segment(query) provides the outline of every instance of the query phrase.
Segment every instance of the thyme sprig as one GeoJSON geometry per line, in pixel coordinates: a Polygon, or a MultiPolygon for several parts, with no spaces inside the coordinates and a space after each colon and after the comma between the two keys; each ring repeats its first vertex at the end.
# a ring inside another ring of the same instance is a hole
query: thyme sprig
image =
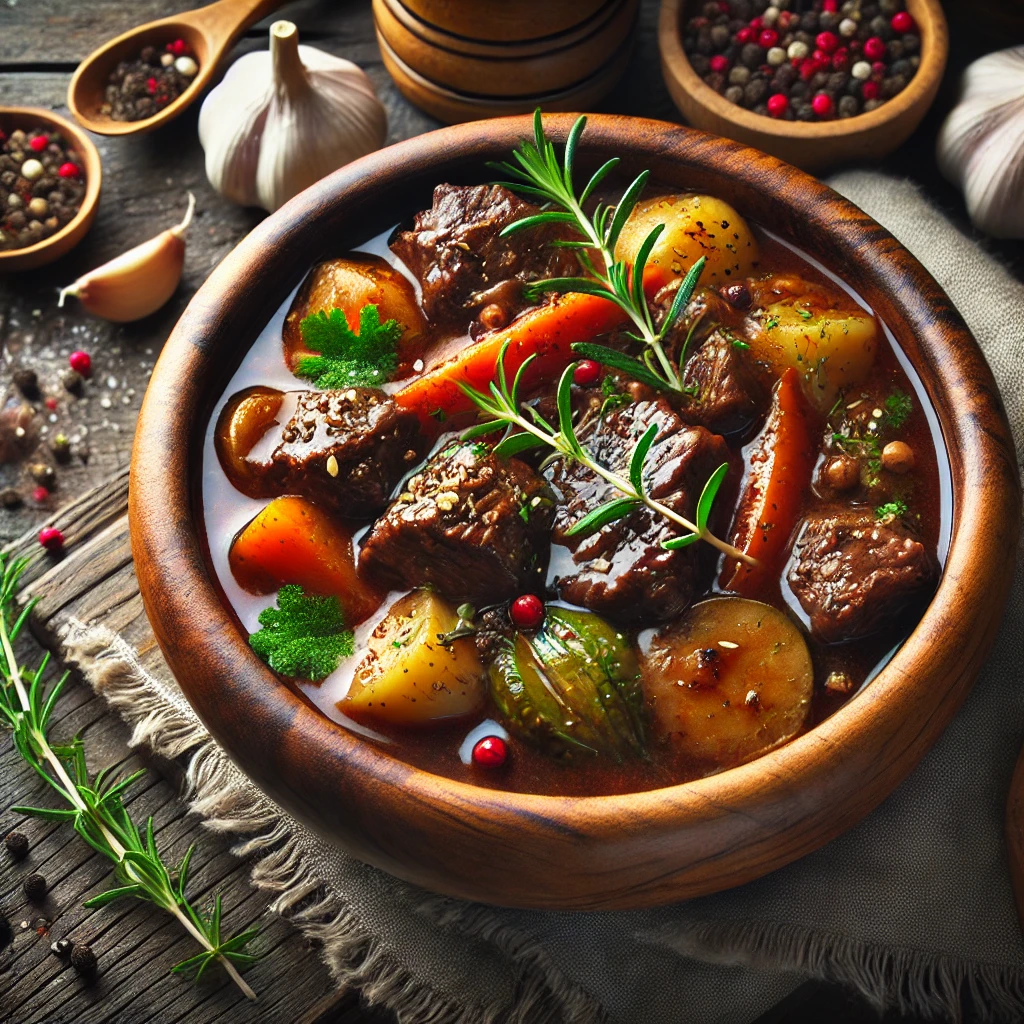
{"type": "Polygon", "coordinates": [[[17,613],[16,592],[26,561],[0,556],[0,719],[11,731],[15,748],[28,765],[70,806],[62,808],[15,806],[13,811],[49,820],[69,822],[86,843],[113,863],[117,886],[86,901],[85,907],[100,907],[122,896],[133,896],[147,901],[174,916],[203,949],[171,970],[194,972],[197,979],[213,962],[219,962],[248,999],[257,997],[236,969],[252,963],[258,958],[245,949],[258,932],[255,928],[225,939],[221,935],[222,898],[218,895],[208,916],[194,909],[185,894],[194,843],[173,871],[164,862],[156,846],[152,816],[142,830],[132,821],[122,802],[126,791],[143,774],[141,770],[117,781],[109,768],[89,778],[81,735],[76,735],[70,744],[54,745],[46,735],[50,720],[69,673],[65,673],[49,688],[43,682],[50,660],[47,652],[36,669],[18,665],[13,644],[32,610],[34,600],[17,613]]]}
{"type": "Polygon", "coordinates": [[[651,173],[645,170],[630,183],[617,204],[598,203],[589,217],[583,206],[620,160],[611,157],[593,174],[578,197],[574,185],[574,155],[588,119],[579,116],[569,133],[561,162],[544,132],[539,108],[534,115],[534,141],[524,141],[513,153],[514,162],[504,161],[490,165],[511,179],[500,184],[556,207],[511,223],[500,233],[504,235],[546,224],[564,225],[575,231],[581,238],[557,240],[550,244],[575,250],[586,276],[543,279],[529,284],[528,293],[535,297],[545,292],[580,292],[602,297],[614,302],[629,317],[634,329],[628,336],[646,345],[643,362],[615,350],[592,344],[572,346],[581,354],[632,374],[636,379],[662,389],[682,391],[679,371],[664,350],[663,341],[693,294],[705,262],[703,257],[696,261],[683,280],[660,327],[656,327],[643,290],[644,268],[665,224],[656,225],[639,246],[633,265],[615,258],[614,251],[621,232],[639,200],[651,173]]]}
{"type": "Polygon", "coordinates": [[[728,471],[728,463],[721,464],[707,480],[697,503],[694,522],[652,497],[647,490],[644,472],[645,463],[658,432],[658,425],[652,423],[638,441],[631,455],[627,479],[604,466],[579,442],[573,423],[571,387],[576,363],[568,366],[561,376],[557,391],[558,429],[553,428],[531,405],[526,407],[527,417],[521,409],[520,388],[523,376],[535,356],[531,355],[521,364],[510,386],[505,372],[505,357],[509,344],[507,340],[500,350],[496,366],[496,381],[491,381],[488,394],[460,382],[460,388],[489,419],[468,429],[463,435],[464,440],[504,430],[505,434],[492,451],[500,457],[510,457],[539,446],[551,447],[557,455],[581,463],[613,486],[621,494],[591,511],[566,531],[567,536],[586,536],[644,506],[681,527],[687,533],[661,541],[662,548],[675,550],[703,540],[733,558],[755,565],[756,560],[711,533],[708,524],[714,500],[728,471]]]}

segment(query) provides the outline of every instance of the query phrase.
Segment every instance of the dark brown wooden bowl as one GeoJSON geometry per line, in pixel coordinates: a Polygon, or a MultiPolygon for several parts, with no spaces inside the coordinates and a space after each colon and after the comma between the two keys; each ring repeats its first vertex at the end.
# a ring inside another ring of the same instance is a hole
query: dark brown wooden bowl
{"type": "MultiPolygon", "coordinates": [[[[950,456],[953,498],[952,541],[939,589],[919,624],[879,676],[832,717],[784,747],[741,767],[693,782],[639,794],[585,798],[519,795],[457,783],[410,767],[321,715],[286,688],[249,649],[244,632],[218,592],[205,553],[199,484],[203,439],[211,409],[247,348],[312,263],[364,240],[425,204],[436,182],[488,180],[484,161],[503,157],[532,129],[527,117],[468,123],[415,138],[349,164],[301,194],[258,226],[219,266],[194,298],[164,348],[143,405],[133,456],[130,501],[133,552],[144,601],[163,652],[198,714],[240,767],[282,806],[364,860],[435,891],[524,908],[634,908],[698,896],[749,881],[814,850],[862,818],[904,778],[940,734],[966,696],[992,643],[1008,591],[1020,517],[1020,488],[1010,431],[993,377],[966,326],[934,280],[888,232],[821,183],[776,159],[726,140],[655,121],[595,115],[582,139],[580,160],[623,156],[628,171],[649,168],[662,182],[721,195],[758,223],[791,240],[849,282],[890,326],[924,382],[950,456]]],[[[553,115],[545,124],[553,137],[563,141],[573,118],[553,115]]]]}

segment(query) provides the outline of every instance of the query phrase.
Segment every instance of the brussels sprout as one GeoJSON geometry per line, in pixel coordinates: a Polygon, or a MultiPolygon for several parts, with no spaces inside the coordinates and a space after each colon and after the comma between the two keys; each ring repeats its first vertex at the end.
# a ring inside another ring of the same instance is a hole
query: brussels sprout
{"type": "Polygon", "coordinates": [[[490,669],[491,696],[511,730],[552,757],[570,759],[583,755],[605,755],[620,761],[625,757],[646,755],[644,709],[637,658],[622,634],[594,614],[549,606],[542,628],[530,635],[519,633],[505,644],[490,669]]]}

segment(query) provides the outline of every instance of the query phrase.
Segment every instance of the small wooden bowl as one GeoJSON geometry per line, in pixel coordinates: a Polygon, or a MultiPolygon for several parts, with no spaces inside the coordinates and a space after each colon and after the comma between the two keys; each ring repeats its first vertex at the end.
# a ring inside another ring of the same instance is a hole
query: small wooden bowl
{"type": "Polygon", "coordinates": [[[372,0],[376,30],[384,64],[407,99],[446,122],[531,111],[539,105],[546,110],[589,109],[611,89],[628,64],[638,12],[638,0],[611,0],[573,5],[563,0],[554,0],[549,10],[534,0],[521,9],[515,5],[480,5],[470,0],[372,0]]]}
{"type": "MultiPolygon", "coordinates": [[[[283,807],[362,859],[428,888],[461,897],[523,907],[591,909],[655,905],[706,894],[755,879],[819,847],[854,824],[891,792],[936,740],[969,690],[994,638],[1008,592],[1020,523],[1021,495],[1012,437],[992,374],[964,323],[934,280],[890,234],[826,186],[776,159],[727,140],[667,124],[623,117],[593,116],[580,143],[576,160],[591,167],[621,156],[625,175],[645,169],[668,187],[711,192],[733,203],[742,214],[798,246],[849,283],[891,328],[929,397],[950,461],[953,523],[949,551],[939,588],[916,628],[879,675],[839,711],[796,740],[748,764],[696,781],[646,793],[584,798],[514,794],[460,783],[413,768],[330,720],[292,693],[252,652],[241,626],[222,598],[207,559],[200,486],[204,439],[212,409],[246,351],[311,265],[360,243],[427,204],[436,183],[487,181],[487,161],[502,159],[533,129],[529,116],[476,122],[431,132],[370,155],[324,178],[265,220],[217,267],[196,295],[165,345],[142,406],[132,461],[130,504],[132,546],[141,592],[161,648],[192,705],[235,762],[283,807]]],[[[562,143],[574,119],[556,115],[544,119],[549,136],[562,143]]]]}
{"type": "Polygon", "coordinates": [[[86,189],[80,209],[73,219],[56,233],[30,246],[16,250],[0,251],[0,272],[28,270],[53,262],[76,246],[89,230],[97,212],[102,178],[101,160],[96,147],[84,132],[70,122],[48,110],[37,108],[0,106],[0,129],[6,132],[19,129],[28,130],[43,125],[59,133],[80,158],[84,169],[86,189]]]}
{"type": "Polygon", "coordinates": [[[662,0],[658,33],[663,75],[671,96],[688,124],[763,150],[808,171],[819,171],[853,161],[879,161],[906,141],[923,118],[934,99],[942,79],[948,52],[948,28],[939,0],[906,0],[907,9],[914,16],[921,33],[921,64],[904,91],[872,111],[850,118],[819,122],[784,121],[757,114],[730,102],[706,85],[693,68],[683,50],[681,28],[687,12],[698,0],[662,0]]]}

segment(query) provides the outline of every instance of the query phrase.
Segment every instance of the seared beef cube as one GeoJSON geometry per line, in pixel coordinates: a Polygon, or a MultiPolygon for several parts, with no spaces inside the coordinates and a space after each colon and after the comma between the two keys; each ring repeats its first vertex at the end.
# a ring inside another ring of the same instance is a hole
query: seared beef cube
{"type": "Polygon", "coordinates": [[[571,252],[548,244],[560,234],[551,226],[541,226],[501,238],[500,232],[509,224],[540,212],[539,208],[498,185],[456,186],[445,183],[434,188],[432,208],[416,215],[413,230],[399,232],[390,246],[422,283],[422,305],[431,321],[465,323],[465,310],[478,310],[493,303],[499,307],[500,316],[493,310],[487,326],[510,320],[524,305],[522,284],[528,281],[573,274],[579,269],[571,252]]]}
{"type": "MultiPolygon", "coordinates": [[[[672,359],[678,362],[685,346],[689,355],[699,346],[721,325],[738,325],[743,319],[718,293],[706,288],[700,288],[690,300],[667,332],[662,345],[672,359]]],[[[681,279],[678,278],[658,291],[653,301],[655,323],[660,328],[674,301],[681,279]]]]}
{"type": "Polygon", "coordinates": [[[691,393],[682,413],[688,421],[704,425],[715,433],[730,434],[745,430],[764,414],[768,403],[765,389],[761,384],[755,363],[749,351],[736,344],[737,339],[728,332],[716,330],[688,360],[685,367],[683,384],[691,393]]]}
{"type": "MultiPolygon", "coordinates": [[[[577,570],[558,579],[559,594],[567,601],[581,605],[623,624],[671,620],[690,604],[700,585],[705,554],[699,544],[671,551],[661,547],[661,542],[684,532],[669,520],[644,507],[586,537],[568,536],[566,532],[586,514],[621,493],[580,463],[560,460],[549,470],[552,486],[565,503],[557,506],[553,536],[554,544],[567,546],[577,570]]],[[[625,478],[634,446],[652,422],[660,429],[647,458],[644,476],[649,495],[692,521],[702,488],[717,467],[730,459],[726,442],[703,427],[688,425],[664,398],[644,399],[593,421],[579,431],[580,438],[598,462],[625,478]]]]}
{"type": "Polygon", "coordinates": [[[343,390],[286,394],[281,414],[287,415],[288,403],[294,401],[294,411],[281,428],[275,428],[261,439],[246,458],[247,466],[262,495],[299,494],[321,503],[343,516],[357,518],[372,515],[384,508],[401,479],[422,456],[422,440],[416,415],[400,410],[384,392],[371,388],[355,387],[343,390]]]}
{"type": "Polygon", "coordinates": [[[902,612],[922,601],[934,588],[939,571],[935,559],[901,519],[878,520],[870,509],[856,508],[809,516],[802,526],[795,547],[795,558],[788,577],[790,586],[810,618],[811,632],[824,642],[833,643],[861,638],[892,625],[902,612]]]}
{"type": "Polygon", "coordinates": [[[552,499],[544,482],[526,463],[514,458],[503,460],[491,454],[486,444],[453,444],[438,454],[415,476],[370,531],[361,548],[360,567],[383,584],[397,588],[432,587],[452,601],[465,601],[484,606],[541,587],[552,518],[552,499]]]}

